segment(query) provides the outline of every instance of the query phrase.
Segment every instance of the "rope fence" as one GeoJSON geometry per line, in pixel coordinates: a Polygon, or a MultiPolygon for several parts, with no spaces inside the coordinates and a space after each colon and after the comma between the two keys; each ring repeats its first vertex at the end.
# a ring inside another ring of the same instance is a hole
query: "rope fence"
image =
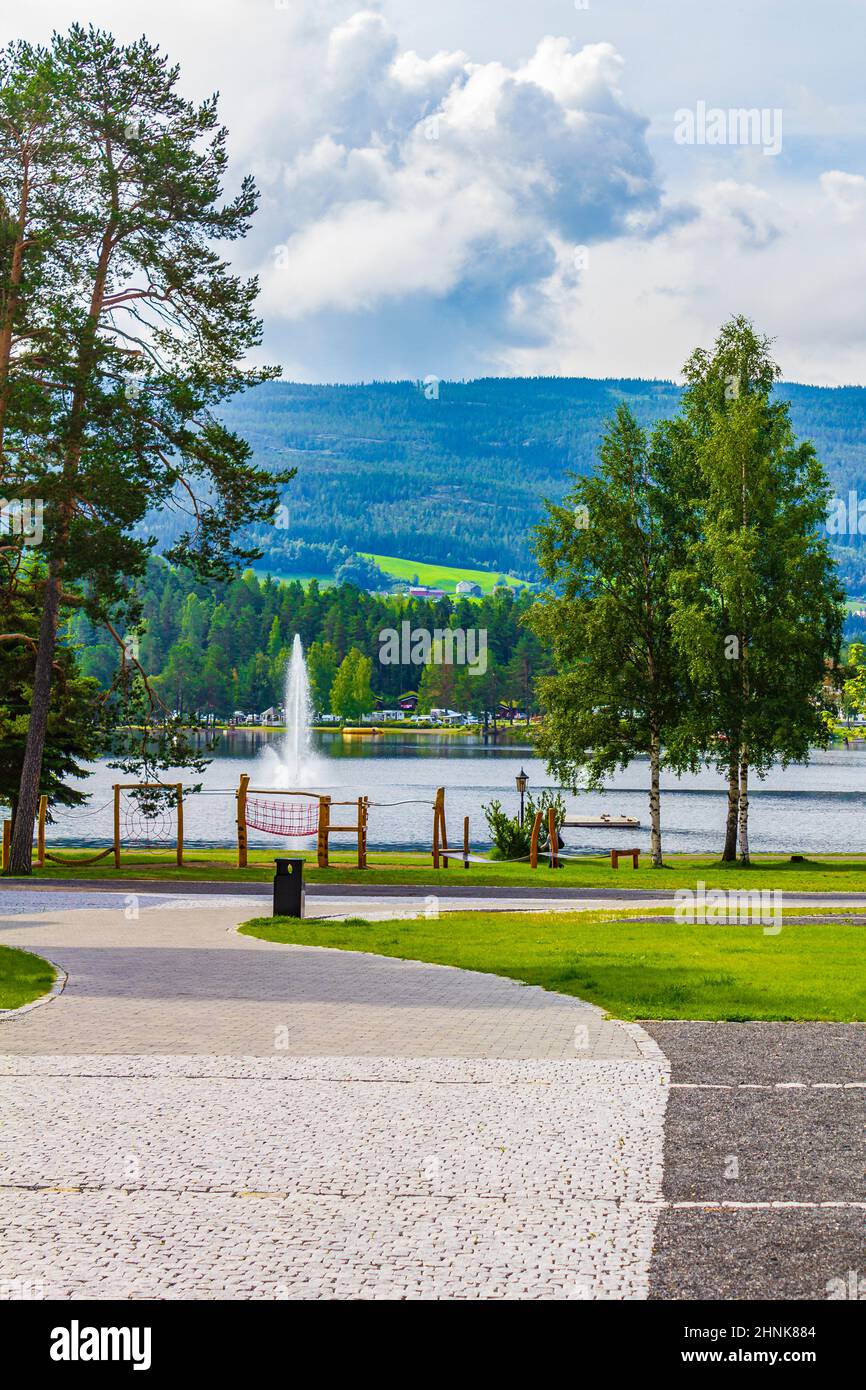
{"type": "MultiPolygon", "coordinates": [[[[468,869],[471,864],[528,864],[535,870],[542,855],[553,869],[561,867],[564,860],[582,859],[586,853],[564,851],[560,846],[554,808],[549,807],[545,818],[540,810],[534,814],[528,854],[493,860],[481,853],[470,851],[470,816],[463,817],[463,846],[449,844],[445,812],[445,787],[438,788],[432,801],[427,797],[374,801],[364,795],[351,800],[336,800],[321,790],[252,788],[249,774],[241,774],[238,788],[190,788],[185,792],[183,784],[141,783],[115,784],[113,799],[99,807],[63,809],[73,821],[99,815],[114,804],[112,844],[85,859],[60,855],[45,846],[48,796],[40,797],[37,827],[37,864],[93,865],[113,854],[115,868],[120,868],[121,848],[149,848],[173,843],[177,865],[183,866],[184,796],[235,796],[237,804],[237,867],[248,867],[248,829],[283,839],[316,837],[317,865],[321,868],[329,868],[331,834],[352,834],[357,840],[357,868],[366,869],[369,810],[423,805],[433,810],[432,839],[432,867],[447,869],[452,858],[468,869]],[[339,823],[332,818],[335,808],[352,807],[351,823],[339,823]],[[546,818],[546,844],[542,845],[542,829],[546,818]]],[[[3,827],[3,868],[8,864],[11,826],[7,820],[3,827]]],[[[618,868],[618,856],[634,856],[634,866],[638,868],[638,850],[611,851],[611,867],[618,868]]]]}

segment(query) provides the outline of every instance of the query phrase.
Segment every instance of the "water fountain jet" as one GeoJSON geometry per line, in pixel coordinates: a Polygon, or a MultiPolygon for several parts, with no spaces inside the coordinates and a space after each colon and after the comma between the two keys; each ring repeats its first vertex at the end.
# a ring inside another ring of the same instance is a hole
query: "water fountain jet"
{"type": "Polygon", "coordinates": [[[295,634],[286,671],[284,693],[285,721],[285,734],[279,745],[265,749],[262,755],[270,784],[276,788],[292,789],[311,786],[322,777],[321,761],[313,751],[310,728],[313,718],[309,679],[302,643],[299,634],[295,634]]]}

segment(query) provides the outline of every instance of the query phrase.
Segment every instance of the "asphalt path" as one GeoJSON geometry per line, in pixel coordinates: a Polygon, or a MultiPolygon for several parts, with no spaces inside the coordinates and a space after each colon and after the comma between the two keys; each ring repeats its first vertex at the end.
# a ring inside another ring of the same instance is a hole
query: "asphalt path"
{"type": "Polygon", "coordinates": [[[663,1192],[666,1204],[658,1223],[650,1275],[650,1298],[664,1300],[824,1300],[866,1295],[866,1028],[860,1023],[771,1023],[651,1022],[643,1025],[671,1062],[671,1085],[666,1117],[663,1192]]]}
{"type": "MultiPolygon", "coordinates": [[[[441,898],[483,898],[492,901],[537,899],[541,905],[547,900],[646,902],[651,901],[668,902],[674,900],[677,890],[609,887],[560,887],[555,883],[537,887],[533,885],[495,886],[450,882],[440,882],[430,884],[385,884],[363,883],[349,884],[305,883],[306,897],[417,898],[426,894],[437,895],[441,898]]],[[[271,890],[271,881],[190,880],[104,879],[59,878],[55,879],[3,878],[0,882],[0,891],[40,891],[75,890],[93,892],[133,892],[170,895],[267,896],[271,890]]],[[[791,892],[784,891],[784,906],[833,906],[866,905],[866,892],[791,892]]]]}

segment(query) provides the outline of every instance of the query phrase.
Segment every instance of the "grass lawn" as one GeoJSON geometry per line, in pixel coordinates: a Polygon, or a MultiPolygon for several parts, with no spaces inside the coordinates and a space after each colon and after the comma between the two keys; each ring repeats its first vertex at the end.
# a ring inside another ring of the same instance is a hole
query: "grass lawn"
{"type": "MultiPolygon", "coordinates": [[[[445,870],[433,871],[430,852],[370,852],[366,871],[355,868],[351,851],[338,851],[332,855],[332,866],[325,870],[316,868],[315,853],[277,845],[271,850],[250,850],[250,866],[242,872],[235,867],[236,852],[232,849],[188,850],[182,869],[164,850],[123,852],[119,877],[164,880],[271,881],[274,856],[298,853],[308,861],[304,876],[309,883],[427,886],[444,889],[449,883],[473,888],[506,885],[539,888],[599,888],[638,889],[647,892],[693,886],[702,879],[708,887],[774,889],[793,894],[808,891],[837,892],[866,892],[866,856],[814,856],[796,864],[787,856],[758,856],[750,869],[721,864],[711,855],[670,855],[665,869],[653,870],[645,858],[637,871],[627,865],[611,871],[608,856],[588,856],[568,861],[561,870],[551,871],[543,862],[535,872],[525,864],[473,863],[467,872],[456,860],[445,870]]],[[[65,862],[34,870],[34,879],[111,879],[118,876],[110,858],[95,864],[65,862]]],[[[93,850],[58,849],[65,860],[85,860],[93,850]]]]}
{"type": "Polygon", "coordinates": [[[34,1000],[47,993],[53,984],[56,976],[56,970],[47,961],[29,952],[14,948],[0,946],[0,1009],[17,1008],[34,1000]]]}
{"type": "Polygon", "coordinates": [[[866,929],[840,920],[831,924],[785,925],[777,936],[765,936],[760,925],[699,926],[633,921],[619,914],[513,914],[449,913],[436,920],[368,922],[358,919],[341,922],[263,918],[247,922],[240,931],[271,941],[324,946],[449,965],[501,975],[594,1002],[620,1019],[784,1020],[856,1021],[866,1019],[866,929]]]}
{"type": "MultiPolygon", "coordinates": [[[[475,582],[485,594],[491,593],[501,572],[448,566],[439,564],[432,564],[390,556],[370,553],[363,553],[393,579],[412,581],[417,574],[419,585],[441,589],[447,593],[453,593],[458,582],[463,579],[475,582]]],[[[522,587],[522,581],[504,575],[508,586],[516,588],[522,587]]]]}

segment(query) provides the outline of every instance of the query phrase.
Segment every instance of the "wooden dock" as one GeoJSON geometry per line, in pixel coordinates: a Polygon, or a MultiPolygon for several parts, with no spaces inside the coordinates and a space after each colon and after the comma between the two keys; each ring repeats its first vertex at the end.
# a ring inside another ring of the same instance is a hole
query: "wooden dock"
{"type": "Polygon", "coordinates": [[[609,816],[604,816],[596,818],[583,818],[575,816],[566,816],[562,823],[564,828],[622,829],[629,829],[640,828],[640,823],[638,819],[622,816],[615,817],[609,816]]]}

